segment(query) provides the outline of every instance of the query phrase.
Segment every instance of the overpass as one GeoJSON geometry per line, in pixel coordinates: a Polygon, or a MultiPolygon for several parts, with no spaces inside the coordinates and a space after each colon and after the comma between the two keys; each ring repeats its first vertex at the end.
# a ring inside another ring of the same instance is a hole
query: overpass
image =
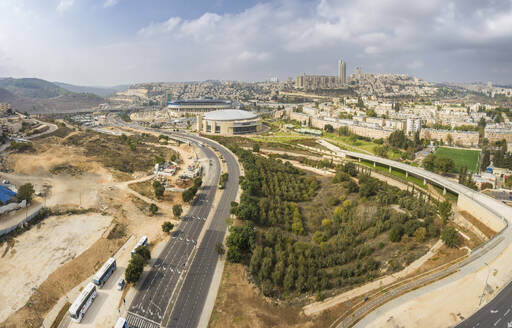
{"type": "Polygon", "coordinates": [[[491,228],[496,231],[500,231],[508,227],[508,220],[512,219],[512,208],[504,204],[500,201],[478,192],[451,180],[445,177],[418,167],[413,166],[392,160],[372,155],[344,150],[320,138],[317,142],[338,156],[346,158],[351,158],[359,160],[364,160],[389,167],[391,172],[392,168],[405,172],[406,176],[410,175],[424,180],[424,184],[429,183],[443,188],[443,192],[450,191],[458,195],[458,206],[461,208],[470,208],[469,212],[491,228]]]}
{"type": "MultiPolygon", "coordinates": [[[[338,328],[355,326],[360,327],[377,326],[387,324],[400,324],[394,321],[391,311],[402,313],[416,307],[421,306],[420,311],[424,314],[423,326],[428,322],[434,326],[433,322],[425,319],[444,314],[434,311],[429,313],[429,308],[436,308],[435,304],[442,298],[453,300],[448,308],[443,308],[442,311],[460,314],[458,321],[467,318],[462,327],[466,327],[466,320],[469,327],[485,325],[497,321],[490,321],[488,316],[497,312],[481,309],[475,317],[471,316],[482,306],[483,291],[482,296],[467,300],[469,305],[458,305],[457,298],[465,297],[456,289],[468,282],[466,277],[470,277],[470,284],[478,285],[483,284],[481,291],[491,285],[500,291],[490,295],[495,296],[501,291],[505,294],[510,294],[512,287],[512,269],[508,263],[510,254],[506,254],[512,244],[512,231],[509,224],[512,219],[512,208],[495,199],[466,187],[438,174],[417,167],[384,158],[366,154],[343,150],[327,141],[320,139],[316,141],[337,156],[370,162],[375,166],[380,165],[405,172],[406,176],[410,175],[422,179],[424,184],[429,183],[440,187],[445,191],[450,191],[458,195],[457,206],[467,211],[482,222],[499,233],[492,239],[471,252],[469,256],[463,261],[449,269],[449,275],[444,278],[434,277],[424,285],[406,290],[394,296],[380,302],[376,299],[358,309],[339,323],[338,328]],[[490,278],[487,272],[491,270],[491,266],[501,267],[501,271],[496,270],[490,278]],[[484,272],[485,283],[478,279],[482,276],[484,272]]],[[[500,295],[488,305],[494,308],[504,308],[510,305],[506,298],[500,295]]],[[[505,319],[500,324],[510,324],[505,319]]]]}

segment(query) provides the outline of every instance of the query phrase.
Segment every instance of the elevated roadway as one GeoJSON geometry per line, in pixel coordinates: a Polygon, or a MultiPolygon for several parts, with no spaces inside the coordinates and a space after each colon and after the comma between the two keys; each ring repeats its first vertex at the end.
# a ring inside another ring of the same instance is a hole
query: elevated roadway
{"type": "MultiPolygon", "coordinates": [[[[413,291],[405,293],[382,305],[377,302],[373,308],[369,303],[359,314],[342,321],[337,327],[349,327],[355,324],[356,327],[368,327],[387,322],[387,326],[392,327],[394,318],[389,313],[393,310],[406,304],[415,304],[422,307],[420,311],[427,317],[438,316],[443,313],[431,313],[429,307],[432,303],[417,301],[430,299],[428,295],[441,295],[447,300],[453,299],[456,304],[458,294],[446,294],[442,291],[456,289],[456,283],[462,281],[468,276],[474,277],[481,276],[480,271],[487,275],[484,285],[484,289],[490,287],[491,291],[501,287],[500,293],[488,304],[471,316],[476,311],[475,306],[462,305],[457,319],[462,322],[458,327],[512,327],[512,301],[509,297],[512,293],[512,266],[508,266],[507,270],[495,271],[491,277],[496,285],[492,287],[488,286],[488,282],[490,269],[489,264],[500,258],[505,261],[503,254],[512,243],[512,231],[509,224],[512,219],[512,208],[495,199],[464,186],[442,176],[418,167],[371,155],[342,150],[335,146],[323,140],[317,141],[339,156],[368,161],[402,171],[419,178],[427,182],[457,194],[459,199],[458,206],[464,209],[468,209],[470,213],[487,224],[500,231],[494,238],[472,252],[467,259],[452,269],[449,276],[422,287],[416,286],[413,291]],[[467,319],[460,313],[469,311],[467,319]]],[[[480,305],[482,297],[468,301],[475,304],[477,309],[480,305]]],[[[416,325],[427,327],[435,327],[434,321],[416,325]]],[[[457,311],[457,305],[453,303],[453,308],[443,309],[447,311],[457,311]]],[[[434,296],[431,302],[436,302],[434,296]]],[[[481,284],[479,280],[474,284],[481,284]]]]}

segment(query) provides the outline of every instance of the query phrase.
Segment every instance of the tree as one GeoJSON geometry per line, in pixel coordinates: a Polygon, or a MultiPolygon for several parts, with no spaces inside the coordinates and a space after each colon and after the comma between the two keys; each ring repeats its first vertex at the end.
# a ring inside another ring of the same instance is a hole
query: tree
{"type": "Polygon", "coordinates": [[[511,175],[505,178],[505,186],[508,188],[512,188],[512,175],[511,175]]]}
{"type": "Polygon", "coordinates": [[[419,227],[414,233],[414,237],[416,241],[421,243],[422,242],[425,240],[427,233],[426,228],[424,227],[419,227]]]}
{"type": "Polygon", "coordinates": [[[436,156],[433,154],[428,154],[423,160],[422,164],[425,169],[430,171],[434,171],[435,169],[436,156]]]}
{"type": "Polygon", "coordinates": [[[155,180],[152,185],[153,187],[155,196],[159,199],[162,197],[165,191],[165,187],[157,180],[155,180]]]}
{"type": "Polygon", "coordinates": [[[252,148],[253,152],[258,153],[260,150],[260,145],[258,143],[254,143],[252,148]]]}
{"type": "Polygon", "coordinates": [[[31,183],[27,183],[19,187],[17,195],[17,197],[20,201],[22,200],[26,200],[27,203],[31,202],[34,192],[35,192],[34,187],[31,183]]]}
{"type": "Polygon", "coordinates": [[[487,149],[486,148],[483,152],[480,169],[483,171],[487,169],[488,166],[489,168],[490,162],[490,151],[487,149]]]}
{"type": "Polygon", "coordinates": [[[219,256],[221,256],[225,254],[225,250],[224,246],[221,242],[217,242],[215,246],[216,251],[219,256]]]}
{"type": "Polygon", "coordinates": [[[132,255],[132,256],[125,272],[125,278],[128,284],[129,283],[136,283],[139,279],[143,271],[143,267],[144,267],[146,261],[145,261],[144,257],[137,253],[136,253],[132,255]]]}
{"type": "Polygon", "coordinates": [[[445,157],[439,157],[436,162],[436,167],[438,172],[445,174],[454,170],[455,166],[453,159],[445,157]]]}
{"type": "Polygon", "coordinates": [[[149,211],[151,215],[155,215],[158,211],[158,206],[153,203],[152,202],[149,206],[149,211]]]}
{"type": "Polygon", "coordinates": [[[173,213],[175,217],[175,218],[179,219],[183,211],[182,206],[178,204],[175,204],[172,208],[173,213]]]}
{"type": "Polygon", "coordinates": [[[446,200],[439,204],[438,209],[439,214],[442,220],[443,224],[445,224],[452,214],[452,205],[450,201],[446,200]]]}
{"type": "Polygon", "coordinates": [[[330,133],[334,132],[334,129],[332,125],[328,124],[327,123],[324,127],[324,129],[325,131],[330,133]]]}
{"type": "Polygon", "coordinates": [[[183,201],[188,203],[189,202],[194,198],[194,195],[191,189],[187,189],[182,193],[182,197],[183,201]]]}
{"type": "Polygon", "coordinates": [[[389,144],[394,147],[405,149],[407,148],[409,141],[406,136],[403,130],[396,130],[389,135],[388,140],[389,144]]]}
{"type": "Polygon", "coordinates": [[[447,137],[447,141],[448,145],[452,145],[453,143],[453,138],[451,134],[448,134],[447,137]]]}
{"type": "Polygon", "coordinates": [[[172,222],[167,221],[162,224],[162,231],[168,233],[174,228],[174,224],[170,223],[172,222]]]}
{"type": "Polygon", "coordinates": [[[150,252],[147,246],[140,246],[138,247],[137,247],[134,254],[138,254],[139,255],[143,258],[145,262],[149,261],[151,257],[150,252]]]}
{"type": "Polygon", "coordinates": [[[389,237],[390,241],[394,242],[398,242],[401,240],[402,236],[404,233],[404,229],[402,225],[400,224],[395,224],[392,228],[390,232],[389,237]]]}
{"type": "Polygon", "coordinates": [[[346,187],[349,193],[355,193],[359,192],[359,187],[351,178],[349,181],[345,183],[345,187],[346,187]]]}
{"type": "Polygon", "coordinates": [[[441,240],[449,247],[453,247],[451,248],[457,247],[458,239],[458,233],[454,227],[446,227],[441,233],[441,240]]]}

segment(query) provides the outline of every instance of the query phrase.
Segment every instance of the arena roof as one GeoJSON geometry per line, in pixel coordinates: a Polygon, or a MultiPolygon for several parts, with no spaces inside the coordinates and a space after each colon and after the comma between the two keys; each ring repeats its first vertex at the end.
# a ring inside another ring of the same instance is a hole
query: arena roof
{"type": "Polygon", "coordinates": [[[233,109],[228,109],[226,110],[219,110],[210,112],[205,114],[203,118],[206,120],[223,121],[243,120],[254,119],[258,116],[248,111],[233,109]]]}
{"type": "Polygon", "coordinates": [[[191,105],[232,105],[231,101],[226,100],[206,99],[189,99],[187,100],[178,100],[170,102],[168,102],[168,105],[181,106],[186,105],[184,106],[191,105]]]}

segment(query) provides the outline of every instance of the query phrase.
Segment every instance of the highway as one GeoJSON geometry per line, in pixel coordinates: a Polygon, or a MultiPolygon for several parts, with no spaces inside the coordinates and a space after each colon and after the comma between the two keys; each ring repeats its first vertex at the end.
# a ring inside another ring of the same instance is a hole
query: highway
{"type": "Polygon", "coordinates": [[[207,229],[203,240],[194,259],[171,315],[171,319],[166,327],[196,327],[199,321],[210,286],[217,262],[217,254],[215,248],[216,243],[222,242],[227,228],[226,220],[229,216],[231,201],[235,200],[238,189],[238,182],[240,173],[238,163],[235,157],[229,152],[222,147],[218,147],[216,143],[204,140],[204,142],[217,149],[225,160],[229,171],[228,181],[222,195],[210,226],[207,229]]]}
{"type": "MultiPolygon", "coordinates": [[[[210,286],[218,259],[215,247],[216,243],[223,241],[227,226],[226,219],[228,218],[231,202],[235,200],[238,190],[240,170],[236,158],[223,147],[214,142],[204,138],[181,133],[162,133],[179,140],[208,145],[220,152],[227,165],[228,173],[228,179],[210,223],[200,243],[196,241],[204,228],[206,219],[210,213],[217,189],[221,168],[221,164],[215,153],[207,147],[200,146],[201,158],[206,158],[212,165],[206,164],[206,175],[203,179],[203,185],[187,213],[142,283],[136,295],[129,308],[127,320],[132,327],[142,328],[173,327],[196,327],[199,321],[210,286]]],[[[126,124],[116,119],[115,124],[128,126],[143,131],[154,131],[132,124],[126,124]]]]}
{"type": "Polygon", "coordinates": [[[459,328],[473,328],[479,327],[484,328],[488,327],[503,328],[512,328],[512,285],[510,284],[502,290],[494,299],[485,306],[479,310],[469,318],[455,327],[459,328]]]}

